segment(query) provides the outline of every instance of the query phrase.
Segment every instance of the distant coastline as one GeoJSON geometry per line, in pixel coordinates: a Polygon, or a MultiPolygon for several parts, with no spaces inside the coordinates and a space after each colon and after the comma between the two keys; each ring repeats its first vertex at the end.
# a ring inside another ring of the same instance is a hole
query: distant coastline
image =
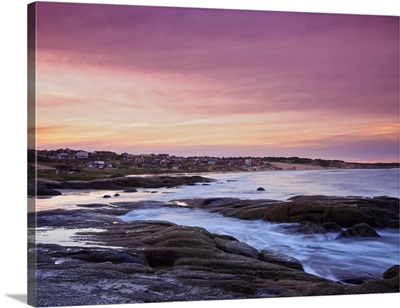
{"type": "Polygon", "coordinates": [[[291,157],[226,157],[194,156],[186,157],[167,154],[138,154],[118,153],[107,151],[100,151],[90,152],[79,150],[66,149],[53,150],[28,150],[28,179],[36,178],[64,180],[89,180],[107,178],[123,177],[129,175],[149,175],[222,172],[239,172],[311,170],[358,169],[379,169],[400,168],[399,162],[383,163],[369,163],[347,162],[340,160],[333,160],[291,157]]]}

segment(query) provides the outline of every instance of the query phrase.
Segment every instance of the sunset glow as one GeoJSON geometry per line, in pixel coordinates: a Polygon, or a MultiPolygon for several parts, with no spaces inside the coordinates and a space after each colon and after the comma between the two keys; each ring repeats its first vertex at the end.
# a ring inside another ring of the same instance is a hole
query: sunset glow
{"type": "Polygon", "coordinates": [[[295,156],[353,161],[396,162],[399,158],[399,17],[246,11],[48,3],[40,1],[37,6],[37,145],[39,149],[73,148],[90,151],[99,150],[134,153],[168,153],[180,155],[247,156],[295,156]]]}

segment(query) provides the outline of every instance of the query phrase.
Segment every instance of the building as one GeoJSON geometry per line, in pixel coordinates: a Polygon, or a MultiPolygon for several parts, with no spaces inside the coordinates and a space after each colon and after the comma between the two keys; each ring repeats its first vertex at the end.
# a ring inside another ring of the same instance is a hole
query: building
{"type": "Polygon", "coordinates": [[[90,158],[94,160],[108,161],[109,160],[115,160],[119,157],[118,156],[116,153],[108,151],[96,151],[89,154],[90,158]]]}
{"type": "Polygon", "coordinates": [[[68,174],[72,172],[73,166],[69,165],[59,165],[57,166],[56,167],[56,174],[59,175],[64,175],[68,174]]]}
{"type": "Polygon", "coordinates": [[[57,159],[64,160],[68,160],[73,158],[74,157],[67,153],[60,153],[56,155],[57,159]]]}
{"type": "Polygon", "coordinates": [[[96,161],[94,162],[96,166],[100,169],[104,169],[107,168],[107,164],[103,161],[96,161]]]}
{"type": "Polygon", "coordinates": [[[75,157],[79,159],[87,159],[89,158],[89,154],[91,153],[84,151],[77,151],[79,152],[75,153],[75,157]]]}

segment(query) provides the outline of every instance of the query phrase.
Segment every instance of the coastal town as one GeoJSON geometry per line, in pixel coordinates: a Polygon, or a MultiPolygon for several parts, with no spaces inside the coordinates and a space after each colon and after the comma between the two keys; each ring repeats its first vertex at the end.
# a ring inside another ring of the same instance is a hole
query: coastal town
{"type": "Polygon", "coordinates": [[[399,168],[399,163],[367,163],[347,162],[340,160],[333,160],[317,159],[294,157],[271,157],[267,156],[263,157],[228,157],[194,156],[185,157],[165,153],[157,154],[141,154],[117,153],[110,151],[95,151],[75,150],[67,148],[61,148],[54,150],[28,150],[28,162],[31,169],[35,166],[37,170],[47,172],[48,175],[54,174],[59,175],[82,173],[91,173],[101,171],[105,174],[115,174],[119,175],[130,174],[147,174],[170,173],[221,172],[248,171],[304,170],[313,170],[329,168],[336,169],[399,168]]]}

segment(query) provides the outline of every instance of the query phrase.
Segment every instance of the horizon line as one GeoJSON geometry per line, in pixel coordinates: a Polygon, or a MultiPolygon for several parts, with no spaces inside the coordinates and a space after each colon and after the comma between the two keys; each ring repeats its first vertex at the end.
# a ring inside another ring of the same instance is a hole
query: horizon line
{"type": "Polygon", "coordinates": [[[199,154],[195,155],[187,155],[171,154],[165,151],[160,152],[156,153],[129,153],[126,151],[118,152],[111,150],[99,150],[91,151],[80,149],[76,150],[71,148],[65,147],[67,148],[49,149],[36,149],[28,148],[28,150],[42,151],[46,151],[69,150],[78,152],[82,151],[90,153],[101,152],[109,152],[114,153],[118,155],[121,155],[125,153],[129,155],[154,155],[167,154],[170,156],[193,157],[199,157],[222,158],[241,158],[239,157],[246,158],[285,158],[289,159],[290,158],[309,159],[316,160],[335,161],[339,161],[347,163],[364,164],[400,164],[400,159],[397,161],[383,161],[379,160],[371,161],[354,161],[339,159],[328,159],[320,157],[305,157],[297,156],[289,155],[291,156],[274,155],[270,156],[266,155],[262,156],[256,155],[258,156],[246,155],[234,155],[230,156],[224,155],[203,155],[199,154]]]}

